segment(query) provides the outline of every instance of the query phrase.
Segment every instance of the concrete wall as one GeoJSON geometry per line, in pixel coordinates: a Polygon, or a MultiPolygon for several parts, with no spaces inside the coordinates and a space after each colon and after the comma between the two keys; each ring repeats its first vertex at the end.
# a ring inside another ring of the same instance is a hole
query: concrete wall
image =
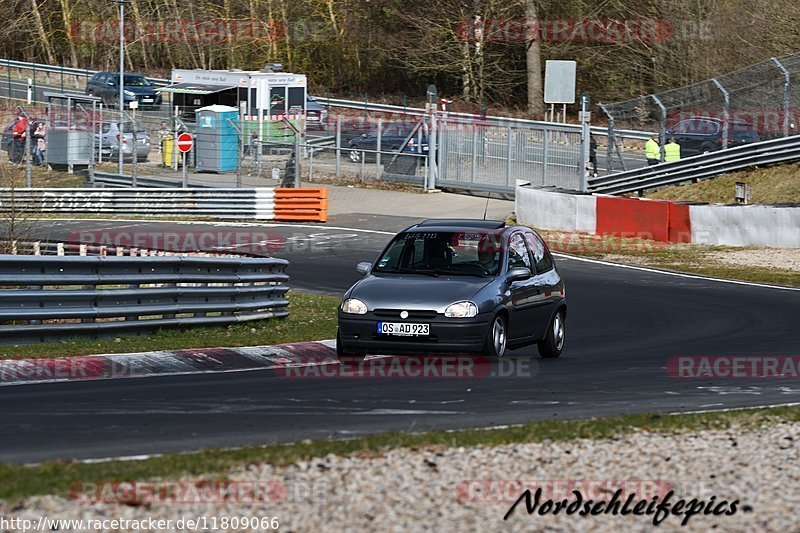
{"type": "Polygon", "coordinates": [[[596,232],[596,197],[589,195],[580,195],[559,193],[524,187],[518,187],[516,191],[515,210],[518,222],[541,229],[551,230],[574,231],[592,233],[596,232]]]}
{"type": "Polygon", "coordinates": [[[699,244],[793,248],[800,248],[800,207],[741,206],[700,205],[690,207],[692,243],[699,244]]]}

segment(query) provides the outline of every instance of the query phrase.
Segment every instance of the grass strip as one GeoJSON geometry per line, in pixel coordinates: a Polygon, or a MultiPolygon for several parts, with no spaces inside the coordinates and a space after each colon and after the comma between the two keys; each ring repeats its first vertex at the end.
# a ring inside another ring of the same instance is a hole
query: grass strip
{"type": "Polygon", "coordinates": [[[770,424],[800,421],[800,405],[717,412],[675,415],[661,414],[639,414],[587,420],[536,421],[519,426],[494,430],[476,429],[453,431],[439,431],[421,434],[387,433],[347,440],[307,441],[292,444],[242,448],[233,450],[208,450],[196,453],[171,454],[138,461],[112,461],[99,463],[49,462],[33,466],[0,464],[0,499],[11,501],[34,495],[46,494],[67,495],[70,487],[79,482],[128,481],[155,479],[173,479],[188,475],[221,480],[232,467],[251,464],[287,465],[327,455],[377,455],[394,448],[454,447],[494,446],[507,444],[611,438],[642,431],[664,434],[676,434],[706,430],[744,429],[750,430],[770,424]]]}

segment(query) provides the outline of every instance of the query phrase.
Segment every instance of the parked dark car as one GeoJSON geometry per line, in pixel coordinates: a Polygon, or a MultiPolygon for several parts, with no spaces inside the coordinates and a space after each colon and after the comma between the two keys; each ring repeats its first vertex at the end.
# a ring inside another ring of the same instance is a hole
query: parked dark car
{"type": "MultiPolygon", "coordinates": [[[[681,156],[686,157],[714,151],[721,149],[723,144],[723,121],[717,118],[705,117],[694,117],[677,122],[673,127],[667,130],[667,137],[673,137],[681,147],[681,156]]],[[[753,125],[742,121],[730,121],[728,125],[728,148],[748,143],[756,142],[760,140],[758,133],[753,125]]]]}
{"type": "MultiPolygon", "coordinates": [[[[377,154],[368,151],[376,151],[378,146],[378,130],[372,130],[351,139],[349,143],[349,160],[358,164],[363,158],[365,162],[374,162],[377,154]]],[[[383,128],[381,134],[381,152],[398,152],[412,132],[413,127],[389,125],[383,128]]],[[[421,133],[415,133],[409,140],[403,151],[408,153],[427,154],[428,150],[427,137],[421,133]],[[421,140],[421,151],[419,145],[421,140]]],[[[390,157],[384,154],[383,158],[390,157]]]]}
{"type": "Polygon", "coordinates": [[[506,227],[503,222],[467,220],[429,220],[408,228],[396,235],[374,263],[360,263],[356,268],[364,277],[346,291],[338,313],[337,354],[346,361],[357,360],[368,354],[441,353],[469,353],[501,358],[508,350],[536,343],[542,357],[558,357],[563,351],[567,309],[564,284],[546,244],[536,232],[526,227],[506,227]]]}
{"type": "MultiPolygon", "coordinates": [[[[123,96],[127,108],[129,102],[138,101],[140,109],[155,108],[161,107],[162,96],[150,82],[143,76],[139,74],[124,74],[123,96]]],[[[118,104],[119,94],[119,72],[98,72],[87,81],[86,94],[100,97],[106,105],[118,104]]]]}

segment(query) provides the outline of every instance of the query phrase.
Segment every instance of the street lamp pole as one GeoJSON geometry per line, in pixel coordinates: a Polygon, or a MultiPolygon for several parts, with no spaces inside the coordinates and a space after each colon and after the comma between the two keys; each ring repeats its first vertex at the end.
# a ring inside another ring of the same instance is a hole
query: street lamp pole
{"type": "Polygon", "coordinates": [[[120,41],[119,48],[119,91],[118,95],[119,113],[119,128],[120,134],[118,152],[118,174],[123,174],[123,151],[122,149],[124,137],[124,128],[123,124],[124,110],[124,10],[125,0],[116,0],[119,4],[120,8],[119,37],[120,41]]]}

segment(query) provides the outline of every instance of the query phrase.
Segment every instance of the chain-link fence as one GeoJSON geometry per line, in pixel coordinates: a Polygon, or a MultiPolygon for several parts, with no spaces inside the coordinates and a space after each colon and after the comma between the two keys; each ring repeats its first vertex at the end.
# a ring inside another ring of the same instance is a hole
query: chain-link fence
{"type": "MultiPolygon", "coordinates": [[[[434,187],[473,191],[496,191],[513,194],[517,182],[580,189],[586,172],[603,172],[609,165],[602,148],[607,144],[603,135],[595,133],[600,150],[586,151],[587,133],[581,126],[546,123],[438,111],[434,113],[410,107],[373,105],[365,101],[364,106],[332,105],[322,97],[300,119],[288,120],[301,130],[297,140],[291,127],[279,116],[267,122],[246,114],[239,115],[235,152],[235,168],[204,168],[197,159],[206,149],[198,145],[188,154],[186,167],[174,141],[181,132],[201,133],[196,120],[196,107],[174,107],[167,92],[161,105],[145,105],[120,113],[113,101],[95,101],[89,134],[84,139],[85,150],[94,153],[92,161],[98,172],[131,175],[130,184],[153,184],[156,177],[160,182],[198,186],[263,186],[295,184],[287,174],[298,168],[301,181],[363,182],[377,180],[426,188],[434,187]]],[[[73,69],[6,61],[5,69],[0,70],[0,96],[13,105],[18,101],[47,102],[46,92],[84,94],[91,71],[77,72],[73,69]]],[[[87,164],[71,164],[69,171],[86,170],[87,164]]]]}
{"type": "MultiPolygon", "coordinates": [[[[618,129],[633,129],[659,132],[661,147],[672,137],[680,144],[683,157],[700,154],[760,140],[766,140],[800,133],[800,53],[768,60],[707,80],[687,86],[612,104],[598,105],[608,122],[610,131],[618,129]]],[[[635,168],[629,160],[621,161],[621,154],[631,150],[644,151],[644,142],[631,142],[613,133],[609,153],[612,157],[612,169],[621,170],[635,168]]]]}

